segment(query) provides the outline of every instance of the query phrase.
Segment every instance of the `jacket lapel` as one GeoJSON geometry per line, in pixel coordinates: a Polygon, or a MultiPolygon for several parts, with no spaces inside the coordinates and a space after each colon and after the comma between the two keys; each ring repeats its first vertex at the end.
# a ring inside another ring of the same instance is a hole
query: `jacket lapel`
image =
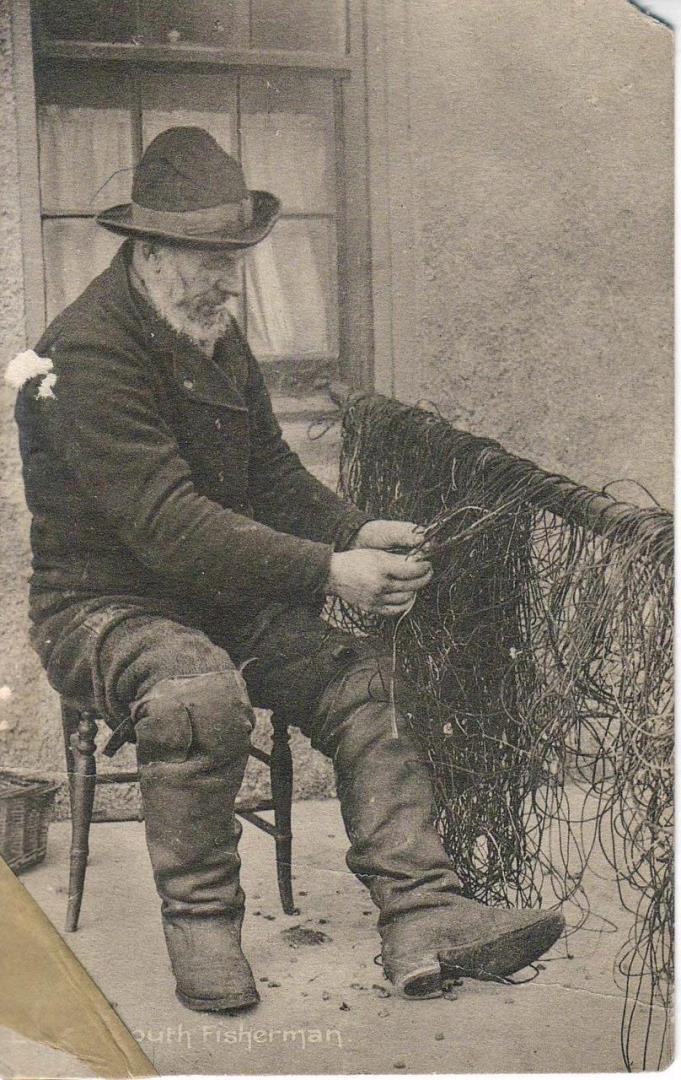
{"type": "Polygon", "coordinates": [[[139,317],[147,347],[166,362],[170,359],[173,376],[177,385],[190,399],[247,413],[246,390],[248,375],[248,364],[233,326],[229,327],[224,339],[217,344],[214,359],[208,359],[190,340],[180,338],[165,321],[159,317],[146,299],[133,287],[128,274],[124,252],[119,252],[118,278],[124,272],[130,303],[139,317]]]}

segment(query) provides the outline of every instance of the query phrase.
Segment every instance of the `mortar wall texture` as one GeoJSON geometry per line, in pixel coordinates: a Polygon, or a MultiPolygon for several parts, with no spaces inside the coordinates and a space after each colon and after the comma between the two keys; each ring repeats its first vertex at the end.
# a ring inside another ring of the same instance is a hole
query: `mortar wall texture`
{"type": "MultiPolygon", "coordinates": [[[[499,440],[510,450],[592,486],[627,477],[645,485],[668,508],[672,499],[673,33],[623,0],[506,0],[491,5],[487,0],[390,0],[375,50],[384,50],[384,83],[373,96],[373,120],[388,132],[387,166],[382,166],[388,191],[391,281],[390,311],[392,364],[380,364],[379,387],[410,403],[427,398],[458,426],[499,440]]],[[[617,484],[612,493],[626,501],[648,504],[647,496],[633,484],[617,484]]],[[[385,285],[375,307],[386,305],[385,285]]]]}
{"type": "MultiPolygon", "coordinates": [[[[13,418],[14,393],[0,380],[0,500],[2,504],[0,519],[0,548],[3,560],[3,572],[0,576],[1,617],[0,622],[0,683],[11,696],[0,700],[0,767],[33,767],[49,776],[62,765],[62,751],[54,697],[27,642],[27,579],[30,565],[29,518],[25,505],[21,481],[16,429],[13,418]]],[[[0,208],[0,244],[3,256],[0,262],[0,366],[3,373],[8,360],[25,346],[25,339],[16,120],[13,81],[9,5],[3,3],[0,7],[0,189],[2,193],[0,208]]]]}

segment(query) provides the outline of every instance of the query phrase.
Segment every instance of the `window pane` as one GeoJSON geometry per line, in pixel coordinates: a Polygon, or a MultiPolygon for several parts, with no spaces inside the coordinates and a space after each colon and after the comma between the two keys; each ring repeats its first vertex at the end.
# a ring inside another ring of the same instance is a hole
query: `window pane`
{"type": "Polygon", "coordinates": [[[50,219],[43,221],[43,238],[45,265],[47,314],[48,322],[75,299],[91,280],[105,268],[122,242],[122,239],[96,225],[92,219],[50,219]]]}
{"type": "Polygon", "coordinates": [[[135,33],[135,5],[129,0],[64,0],[60,3],[53,0],[42,0],[37,6],[41,26],[49,36],[57,39],[120,42],[131,41],[135,33]]]}
{"type": "Polygon", "coordinates": [[[147,75],[142,82],[143,138],[145,147],[160,132],[171,126],[198,126],[208,130],[225,150],[235,154],[236,142],[236,80],[230,75],[215,75],[181,74],[165,75],[147,75]]]}
{"type": "Polygon", "coordinates": [[[249,186],[272,191],[281,199],[286,212],[326,213],[335,210],[335,152],[333,98],[333,85],[326,79],[273,73],[267,78],[246,76],[242,80],[241,113],[243,163],[249,186]]]}
{"type": "Polygon", "coordinates": [[[346,23],[345,0],[251,0],[251,43],[253,47],[298,50],[310,50],[329,53],[344,53],[346,48],[346,23]]]}
{"type": "Polygon", "coordinates": [[[84,73],[77,69],[59,68],[42,72],[37,81],[41,195],[43,212],[93,212],[114,203],[128,201],[131,183],[132,137],[129,91],[126,80],[94,67],[84,73]],[[97,194],[104,183],[107,187],[97,194]],[[120,169],[127,170],[114,175],[120,169]]]}
{"type": "Polygon", "coordinates": [[[147,42],[195,43],[226,47],[233,44],[234,0],[168,0],[140,0],[141,36],[147,42]]]}
{"type": "Polygon", "coordinates": [[[248,338],[254,353],[261,358],[309,353],[335,357],[338,352],[338,330],[335,227],[331,222],[323,220],[285,220],[279,222],[270,237],[252,250],[247,261],[246,279],[247,285],[248,338]]]}

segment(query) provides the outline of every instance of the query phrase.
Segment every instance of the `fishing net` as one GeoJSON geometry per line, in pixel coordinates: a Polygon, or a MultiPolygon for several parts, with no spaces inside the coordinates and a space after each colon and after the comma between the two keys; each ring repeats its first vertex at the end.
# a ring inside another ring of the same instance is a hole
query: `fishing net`
{"type": "Polygon", "coordinates": [[[341,457],[341,491],[372,516],[410,520],[424,525],[435,578],[399,623],[338,606],[333,618],[357,634],[381,634],[394,652],[396,665],[418,690],[414,727],[433,767],[440,832],[468,895],[491,904],[521,906],[563,902],[572,932],[595,916],[589,896],[594,867],[602,879],[605,870],[632,925],[616,960],[615,981],[623,988],[622,1051],[627,1068],[659,1067],[669,1050],[673,919],[672,518],[664,509],[636,509],[544,471],[490,441],[456,429],[438,415],[375,395],[354,395],[344,412],[341,457]],[[664,1022],[651,1023],[655,1009],[664,1022]]]}

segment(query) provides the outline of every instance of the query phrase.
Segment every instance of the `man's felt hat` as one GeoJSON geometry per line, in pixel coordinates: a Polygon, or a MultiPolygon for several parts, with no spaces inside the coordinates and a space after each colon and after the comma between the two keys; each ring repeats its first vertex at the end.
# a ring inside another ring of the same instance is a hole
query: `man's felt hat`
{"type": "Polygon", "coordinates": [[[135,172],[130,203],[114,206],[97,215],[97,223],[116,233],[142,239],[156,239],[183,246],[214,248],[246,248],[258,243],[270,232],[280,213],[280,201],[268,191],[248,190],[239,163],[224,151],[209,133],[199,127],[175,127],[163,131],[148,146],[135,172]]]}

